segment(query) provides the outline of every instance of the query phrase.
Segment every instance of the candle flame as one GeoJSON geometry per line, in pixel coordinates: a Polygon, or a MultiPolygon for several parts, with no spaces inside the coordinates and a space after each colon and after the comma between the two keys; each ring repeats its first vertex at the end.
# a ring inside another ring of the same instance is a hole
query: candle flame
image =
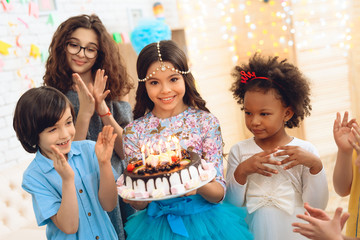
{"type": "Polygon", "coordinates": [[[173,136],[172,139],[173,142],[178,143],[179,141],[177,137],[175,136],[173,136]]]}

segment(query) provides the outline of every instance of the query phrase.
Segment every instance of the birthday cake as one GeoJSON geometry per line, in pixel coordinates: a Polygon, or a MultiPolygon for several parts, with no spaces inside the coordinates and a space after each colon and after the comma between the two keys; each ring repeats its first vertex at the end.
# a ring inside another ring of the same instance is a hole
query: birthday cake
{"type": "Polygon", "coordinates": [[[146,158],[145,162],[140,159],[135,159],[129,163],[127,168],[117,181],[119,195],[124,198],[129,199],[146,199],[150,198],[154,199],[158,198],[162,198],[169,195],[178,195],[187,191],[198,187],[203,182],[208,180],[214,172],[214,165],[200,158],[198,154],[184,150],[182,150],[180,156],[173,151],[170,151],[156,155],[152,154],[146,158]]]}

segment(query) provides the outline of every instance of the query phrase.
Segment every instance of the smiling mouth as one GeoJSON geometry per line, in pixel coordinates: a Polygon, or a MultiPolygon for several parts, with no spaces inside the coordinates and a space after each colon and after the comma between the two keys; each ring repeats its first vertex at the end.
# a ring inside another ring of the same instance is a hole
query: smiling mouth
{"type": "Polygon", "coordinates": [[[172,100],[176,97],[174,96],[170,97],[164,98],[160,98],[161,101],[167,102],[172,100]]]}
{"type": "Polygon", "coordinates": [[[55,145],[62,146],[67,145],[68,144],[70,140],[68,140],[66,141],[55,145]]]}
{"type": "Polygon", "coordinates": [[[74,62],[78,65],[83,65],[86,63],[83,61],[81,61],[73,59],[74,62]]]}

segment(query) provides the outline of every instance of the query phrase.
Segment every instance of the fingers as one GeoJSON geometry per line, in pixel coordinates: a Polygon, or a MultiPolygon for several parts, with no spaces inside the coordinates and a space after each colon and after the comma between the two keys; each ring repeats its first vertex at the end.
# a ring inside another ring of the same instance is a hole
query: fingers
{"type": "Polygon", "coordinates": [[[106,98],[110,92],[110,90],[106,90],[103,94],[103,99],[107,99],[106,98]]]}
{"type": "Polygon", "coordinates": [[[340,128],[341,116],[339,112],[336,113],[336,118],[334,122],[333,128],[333,132],[337,132],[339,129],[340,128]]]}
{"type": "Polygon", "coordinates": [[[265,151],[258,153],[258,156],[264,156],[262,157],[269,156],[279,150],[277,149],[280,147],[278,147],[274,148],[275,149],[265,151]]]}
{"type": "Polygon", "coordinates": [[[340,207],[338,207],[335,212],[334,215],[334,217],[332,218],[339,220],[341,216],[343,209],[340,207]]]}
{"type": "Polygon", "coordinates": [[[312,215],[312,213],[316,212],[317,209],[312,207],[306,202],[305,201],[304,206],[305,210],[311,215],[312,215]]]}
{"type": "Polygon", "coordinates": [[[358,124],[354,123],[352,125],[352,131],[358,142],[360,141],[360,128],[358,124]]]}
{"type": "Polygon", "coordinates": [[[85,84],[82,79],[78,73],[73,73],[73,79],[76,85],[80,90],[83,89],[87,88],[85,84]]]}
{"type": "Polygon", "coordinates": [[[354,118],[350,120],[348,124],[348,127],[351,127],[349,128],[353,127],[354,123],[356,125],[358,125],[355,118],[354,118]]]}
{"type": "Polygon", "coordinates": [[[260,174],[264,176],[271,177],[273,173],[274,174],[278,174],[278,171],[271,169],[263,169],[265,170],[261,169],[258,169],[256,173],[260,174]]]}
{"type": "Polygon", "coordinates": [[[117,136],[116,132],[115,134],[113,133],[114,129],[112,126],[108,125],[107,125],[103,128],[102,132],[100,132],[98,136],[98,140],[99,140],[104,143],[105,142],[109,143],[109,144],[113,145],[117,136]]]}
{"type": "Polygon", "coordinates": [[[346,213],[343,214],[340,219],[340,224],[342,230],[346,222],[350,216],[350,214],[346,212],[346,213]]]}
{"type": "Polygon", "coordinates": [[[346,127],[348,123],[348,114],[349,116],[348,111],[345,111],[343,119],[341,125],[342,127],[346,127]]]}
{"type": "Polygon", "coordinates": [[[66,158],[65,157],[55,145],[51,145],[50,147],[52,150],[55,158],[54,161],[61,162],[66,162],[66,158]]]}
{"type": "Polygon", "coordinates": [[[355,138],[355,141],[350,139],[349,140],[349,141],[352,146],[357,152],[358,153],[360,153],[360,128],[357,124],[353,124],[353,128],[351,130],[352,133],[355,138]]]}
{"type": "Polygon", "coordinates": [[[306,237],[306,238],[313,239],[314,234],[310,225],[308,224],[297,223],[293,223],[292,226],[297,228],[292,229],[294,230],[292,231],[300,234],[306,237]]]}
{"type": "Polygon", "coordinates": [[[311,216],[303,214],[298,214],[300,215],[296,215],[296,217],[310,223],[311,224],[315,224],[318,220],[315,218],[311,216]]]}
{"type": "Polygon", "coordinates": [[[105,70],[101,69],[98,69],[96,73],[95,79],[95,83],[96,85],[105,87],[108,77],[109,76],[105,75],[105,70]]]}
{"type": "Polygon", "coordinates": [[[334,215],[333,219],[337,222],[339,222],[341,227],[341,229],[342,229],[350,215],[349,213],[344,213],[342,216],[343,209],[340,207],[338,207],[335,212],[334,215]]]}
{"type": "Polygon", "coordinates": [[[297,146],[291,146],[287,145],[285,146],[281,146],[277,148],[280,150],[284,150],[282,151],[278,152],[273,155],[275,156],[287,156],[285,155],[289,156],[293,155],[297,150],[298,152],[300,148],[297,146]]]}
{"type": "Polygon", "coordinates": [[[305,208],[307,212],[305,214],[321,220],[327,221],[331,219],[330,218],[326,213],[326,212],[321,209],[311,207],[308,203],[304,203],[304,208],[305,208]]]}

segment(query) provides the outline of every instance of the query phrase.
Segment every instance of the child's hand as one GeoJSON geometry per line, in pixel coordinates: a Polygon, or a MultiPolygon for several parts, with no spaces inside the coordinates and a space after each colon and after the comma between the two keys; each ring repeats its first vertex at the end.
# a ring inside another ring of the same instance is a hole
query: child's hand
{"type": "Polygon", "coordinates": [[[73,75],[73,79],[75,83],[75,89],[78,94],[79,101],[80,105],[80,107],[79,111],[86,113],[91,117],[93,114],[95,110],[95,100],[92,94],[92,90],[87,87],[81,78],[79,74],[75,73],[73,75]]]}
{"type": "Polygon", "coordinates": [[[280,149],[278,150],[285,150],[274,154],[274,156],[283,156],[287,155],[289,156],[285,159],[281,161],[281,164],[285,164],[289,163],[288,165],[284,167],[284,171],[292,168],[298,165],[303,165],[309,168],[312,174],[316,174],[321,171],[322,167],[322,163],[319,157],[318,157],[314,154],[313,154],[298,146],[282,146],[278,148],[280,149]]]}
{"type": "Polygon", "coordinates": [[[62,178],[63,182],[67,180],[73,180],[74,178],[74,173],[72,169],[68,163],[65,157],[59,150],[55,145],[51,145],[52,153],[54,153],[50,156],[49,156],[53,161],[54,167],[60,176],[62,178]]]}
{"type": "Polygon", "coordinates": [[[347,213],[342,214],[342,208],[337,208],[335,213],[333,219],[330,219],[323,210],[319,209],[317,210],[324,213],[320,215],[326,215],[328,219],[319,219],[315,216],[309,216],[309,214],[297,215],[297,217],[309,223],[295,223],[291,224],[296,228],[292,231],[297,232],[306,237],[310,239],[323,240],[339,240],[343,239],[341,233],[341,231],[345,223],[349,216],[349,214],[347,213]]]}
{"type": "Polygon", "coordinates": [[[241,163],[239,165],[235,171],[246,177],[251,174],[256,173],[266,176],[270,176],[269,177],[273,174],[277,174],[279,172],[278,171],[268,166],[264,165],[265,164],[278,165],[282,164],[279,161],[273,160],[270,157],[271,154],[277,151],[277,149],[273,149],[275,150],[261,152],[254,155],[248,159],[241,163]]]}
{"type": "Polygon", "coordinates": [[[104,70],[98,69],[96,73],[94,84],[93,93],[93,95],[95,99],[96,106],[96,110],[99,115],[103,115],[107,113],[108,112],[108,108],[104,100],[110,92],[110,90],[103,91],[105,90],[105,89],[108,76],[104,76],[105,72],[104,70]]]}
{"type": "Polygon", "coordinates": [[[304,203],[304,207],[307,212],[305,212],[305,215],[314,217],[318,219],[326,221],[330,220],[330,218],[326,213],[326,212],[321,209],[311,207],[308,203],[304,203]]]}
{"type": "Polygon", "coordinates": [[[337,113],[336,120],[335,118],[333,129],[333,133],[335,141],[339,149],[345,152],[352,152],[352,148],[353,148],[349,141],[354,141],[354,137],[351,132],[352,124],[357,122],[356,121],[355,119],[351,119],[348,123],[348,112],[346,111],[343,118],[342,123],[341,121],[341,117],[340,113],[337,113]]]}
{"type": "Polygon", "coordinates": [[[99,133],[97,141],[95,145],[95,152],[97,156],[100,165],[111,162],[111,157],[113,153],[114,142],[116,137],[117,137],[117,134],[113,134],[113,130],[114,128],[109,125],[105,126],[104,125],[103,131],[99,133]]]}

